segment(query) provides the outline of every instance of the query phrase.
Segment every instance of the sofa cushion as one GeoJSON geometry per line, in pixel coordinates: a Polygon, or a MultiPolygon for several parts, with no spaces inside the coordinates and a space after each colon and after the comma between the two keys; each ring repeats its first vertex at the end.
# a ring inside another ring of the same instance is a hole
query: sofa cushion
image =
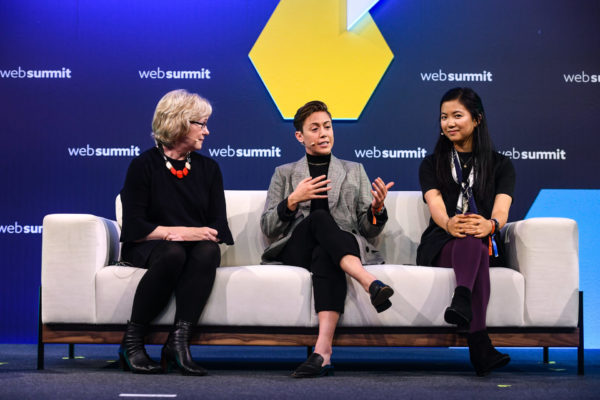
{"type": "MultiPolygon", "coordinates": [[[[368,295],[359,283],[348,277],[348,293],[345,305],[345,311],[340,320],[340,326],[361,326],[420,327],[449,326],[443,319],[444,310],[450,303],[456,282],[453,270],[449,268],[426,267],[403,265],[374,265],[366,268],[379,279],[393,287],[396,293],[391,297],[392,307],[379,315],[370,303],[368,295]]],[[[491,296],[487,314],[487,326],[523,326],[524,296],[524,280],[522,275],[516,271],[506,268],[491,268],[491,296]]],[[[317,318],[313,311],[313,324],[316,324],[317,318]]]]}
{"type": "MultiPolygon", "coordinates": [[[[200,319],[199,325],[276,326],[294,326],[305,327],[310,326],[312,288],[310,274],[306,269],[296,267],[265,265],[256,266],[222,267],[218,268],[214,287],[206,307],[200,319]]],[[[146,269],[117,266],[109,266],[96,273],[96,284],[97,323],[124,324],[129,318],[136,288],[146,269]]],[[[169,304],[153,323],[163,325],[169,325],[173,323],[175,311],[175,302],[172,298],[169,304]]]]}

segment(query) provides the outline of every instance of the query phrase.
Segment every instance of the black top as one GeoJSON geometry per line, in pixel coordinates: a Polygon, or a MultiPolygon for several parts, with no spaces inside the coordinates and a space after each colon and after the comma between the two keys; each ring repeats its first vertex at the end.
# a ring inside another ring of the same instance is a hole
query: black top
{"type": "MultiPolygon", "coordinates": [[[[219,242],[233,245],[233,240],[227,221],[222,175],[219,166],[214,160],[194,152],[191,153],[191,169],[188,175],[181,179],[173,175],[166,167],[165,162],[157,148],[151,148],[132,160],[127,173],[124,185],[120,194],[123,207],[123,221],[121,235],[123,246],[123,259],[142,267],[153,248],[160,240],[134,242],[145,237],[160,225],[165,226],[210,227],[218,231],[219,242]],[[127,257],[135,249],[136,257],[127,257]]],[[[175,169],[182,170],[186,160],[175,160],[168,158],[175,169]]]]}
{"type": "MultiPolygon", "coordinates": [[[[486,219],[490,219],[496,195],[502,193],[513,197],[515,182],[515,170],[510,159],[494,151],[493,156],[492,174],[494,193],[493,195],[483,199],[476,192],[476,188],[472,188],[478,213],[486,219]]],[[[422,161],[419,171],[419,179],[423,195],[431,189],[437,189],[441,191],[448,216],[453,217],[456,213],[456,208],[461,186],[450,177],[451,182],[447,182],[447,185],[442,185],[436,177],[435,164],[435,155],[431,154],[422,161]],[[450,190],[444,190],[443,187],[450,187],[450,190]]],[[[421,242],[417,250],[417,265],[432,265],[438,254],[446,243],[453,237],[435,223],[431,217],[428,228],[424,232],[421,238],[421,242]]],[[[463,168],[463,177],[469,173],[471,166],[467,164],[467,168],[463,168]]],[[[468,153],[463,153],[461,159],[469,159],[468,153]]],[[[490,260],[490,265],[498,265],[496,261],[490,260]]]]}
{"type": "MultiPolygon", "coordinates": [[[[317,156],[306,154],[309,171],[311,177],[314,178],[323,175],[327,176],[330,162],[331,158],[331,153],[327,155],[317,156]]],[[[311,212],[319,209],[323,209],[329,212],[328,199],[324,198],[325,199],[315,199],[311,200],[311,212]]]]}
{"type": "Polygon", "coordinates": [[[472,168],[473,163],[473,159],[472,152],[460,152],[456,151],[459,157],[459,163],[461,166],[461,170],[463,179],[461,180],[464,182],[468,182],[469,175],[472,168]]]}
{"type": "MultiPolygon", "coordinates": [[[[314,178],[323,175],[327,176],[331,158],[331,154],[320,156],[315,156],[306,154],[310,177],[314,178]]],[[[287,202],[288,198],[287,197],[278,204],[277,210],[279,218],[283,221],[292,221],[297,210],[293,211],[287,207],[287,202]]],[[[323,209],[329,212],[328,198],[323,199],[315,199],[311,200],[311,212],[318,209],[323,209]]]]}

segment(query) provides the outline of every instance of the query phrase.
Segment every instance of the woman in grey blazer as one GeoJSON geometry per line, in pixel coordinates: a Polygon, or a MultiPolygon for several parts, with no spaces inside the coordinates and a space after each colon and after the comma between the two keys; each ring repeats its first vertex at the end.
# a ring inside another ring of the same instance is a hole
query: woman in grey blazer
{"type": "Polygon", "coordinates": [[[292,373],[292,377],[299,378],[333,375],[331,361],[333,335],[340,315],[343,311],[346,294],[346,273],[358,281],[370,295],[372,304],[379,313],[391,307],[392,288],[378,280],[364,268],[363,264],[375,264],[384,262],[379,253],[369,241],[381,232],[387,220],[384,200],[393,182],[386,184],[379,178],[370,183],[362,164],[338,159],[331,154],[334,141],[331,115],[323,102],[313,101],[301,107],[296,113],[294,121],[296,139],[305,147],[306,155],[298,161],[277,167],[271,181],[264,210],[261,219],[261,230],[272,242],[263,255],[263,263],[276,262],[304,267],[312,273],[315,307],[319,322],[319,331],[314,353],[292,373]]]}

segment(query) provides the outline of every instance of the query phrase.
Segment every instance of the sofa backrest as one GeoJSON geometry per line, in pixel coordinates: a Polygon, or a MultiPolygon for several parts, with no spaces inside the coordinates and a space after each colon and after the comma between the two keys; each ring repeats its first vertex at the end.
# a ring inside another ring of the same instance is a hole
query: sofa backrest
{"type": "MultiPolygon", "coordinates": [[[[430,216],[429,211],[419,191],[390,191],[385,203],[388,211],[389,219],[384,230],[375,241],[387,264],[415,264],[417,247],[422,233],[428,225],[430,216]]],[[[269,242],[260,230],[260,219],[266,199],[267,192],[263,190],[254,191],[226,190],[225,194],[229,226],[235,242],[234,246],[222,245],[222,265],[227,266],[256,265],[260,263],[262,252],[269,242]]],[[[120,227],[122,222],[122,211],[120,197],[116,198],[116,218],[120,227]]]]}
{"type": "MultiPolygon", "coordinates": [[[[414,264],[416,259],[416,251],[422,233],[428,225],[430,215],[427,207],[422,199],[421,192],[415,191],[390,191],[386,200],[389,218],[383,233],[377,238],[376,242],[387,264],[414,264]]],[[[234,266],[259,264],[262,250],[267,246],[268,241],[260,231],[260,219],[266,199],[266,191],[247,191],[225,190],[229,225],[235,242],[235,246],[223,246],[222,265],[234,266]]]]}
{"type": "Polygon", "coordinates": [[[225,190],[225,194],[228,222],[235,244],[231,246],[222,245],[222,256],[221,265],[226,266],[256,265],[260,263],[262,253],[268,244],[268,240],[263,234],[260,228],[260,219],[266,200],[267,191],[225,190]]]}
{"type": "Polygon", "coordinates": [[[430,218],[430,213],[420,191],[390,191],[385,201],[386,206],[389,218],[383,231],[378,238],[378,246],[387,264],[407,264],[411,265],[416,263],[416,253],[423,231],[427,228],[430,218]]]}

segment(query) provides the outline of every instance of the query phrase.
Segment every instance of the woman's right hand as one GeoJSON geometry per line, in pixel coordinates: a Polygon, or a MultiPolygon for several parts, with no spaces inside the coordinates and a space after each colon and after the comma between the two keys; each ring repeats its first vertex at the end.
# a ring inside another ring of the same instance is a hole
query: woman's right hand
{"type": "Polygon", "coordinates": [[[208,227],[183,227],[186,231],[184,236],[184,240],[193,241],[198,241],[209,240],[214,242],[218,242],[219,240],[217,236],[218,235],[218,231],[212,228],[208,227]]]}
{"type": "Polygon", "coordinates": [[[287,207],[292,211],[296,210],[299,203],[309,200],[316,199],[322,199],[327,198],[327,194],[320,194],[329,190],[332,188],[327,185],[332,181],[329,179],[325,179],[327,175],[322,175],[314,178],[308,177],[302,180],[295,189],[288,197],[287,207]]]}
{"type": "Polygon", "coordinates": [[[171,241],[198,241],[209,240],[215,242],[219,242],[218,231],[209,227],[194,227],[174,226],[170,227],[162,226],[158,226],[151,234],[146,237],[146,240],[157,240],[155,239],[171,241]]]}
{"type": "Polygon", "coordinates": [[[449,234],[455,237],[463,238],[467,236],[464,232],[466,227],[465,226],[468,222],[468,218],[463,214],[457,214],[449,219],[446,224],[446,229],[449,234]]]}

